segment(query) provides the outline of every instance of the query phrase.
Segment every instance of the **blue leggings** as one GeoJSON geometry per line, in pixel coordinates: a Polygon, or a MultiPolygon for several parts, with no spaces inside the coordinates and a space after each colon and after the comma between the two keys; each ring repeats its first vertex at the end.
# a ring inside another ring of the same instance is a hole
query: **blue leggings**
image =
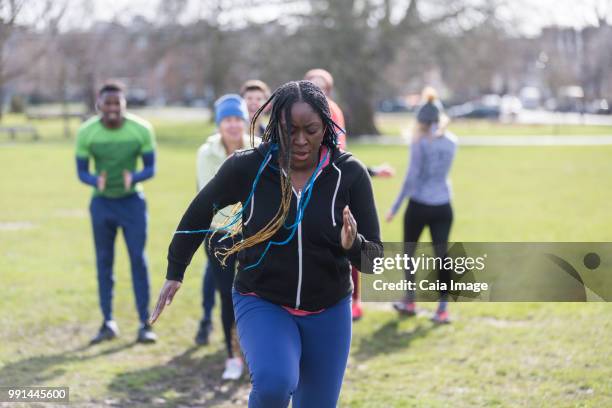
{"type": "Polygon", "coordinates": [[[215,280],[215,276],[211,262],[207,262],[204,271],[202,289],[202,305],[204,312],[203,322],[204,321],[212,322],[212,314],[215,304],[215,290],[217,284],[215,280]]]}
{"type": "Polygon", "coordinates": [[[293,408],[335,408],[338,400],[349,353],[352,327],[351,314],[351,296],[349,295],[333,306],[320,313],[301,317],[292,315],[280,306],[269,302],[259,297],[241,294],[233,290],[233,297],[235,317],[240,344],[251,374],[252,389],[249,398],[249,408],[263,407],[268,408],[287,407],[292,397],[293,408]]]}

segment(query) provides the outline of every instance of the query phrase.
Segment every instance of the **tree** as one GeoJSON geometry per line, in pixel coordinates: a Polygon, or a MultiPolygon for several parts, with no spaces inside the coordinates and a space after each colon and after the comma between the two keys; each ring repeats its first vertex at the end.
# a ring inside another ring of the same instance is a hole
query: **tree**
{"type": "MultiPolygon", "coordinates": [[[[277,80],[282,78],[299,79],[309,68],[320,67],[328,69],[334,75],[338,96],[347,117],[348,132],[355,135],[378,133],[374,121],[374,103],[379,91],[385,84],[385,68],[392,63],[408,37],[416,37],[460,17],[477,8],[478,1],[454,0],[449,1],[435,0],[424,3],[418,0],[411,0],[407,2],[388,0],[308,0],[283,2],[272,0],[238,0],[228,1],[216,0],[207,3],[204,15],[209,27],[201,41],[203,50],[208,58],[204,67],[205,77],[216,98],[227,88],[232,68],[237,64],[246,72],[253,71],[277,80]],[[274,31],[284,23],[284,29],[280,36],[265,38],[266,30],[259,30],[259,36],[242,39],[242,35],[255,25],[249,19],[259,11],[269,9],[272,3],[277,10],[282,10],[278,17],[279,22],[272,21],[265,24],[274,31]],[[248,57],[245,62],[244,43],[239,38],[249,43],[255,42],[261,46],[261,54],[269,58],[262,60],[248,57]],[[282,62],[282,72],[278,72],[278,61],[282,62]],[[268,43],[262,44],[264,37],[268,43]]],[[[168,7],[171,14],[181,14],[190,2],[182,0],[174,0],[168,7]]]]}
{"type": "Polygon", "coordinates": [[[593,20],[596,25],[584,28],[581,32],[582,42],[584,49],[584,53],[580,70],[580,82],[585,91],[585,96],[592,98],[602,98],[604,95],[604,86],[609,76],[610,69],[612,66],[612,26],[609,22],[609,19],[612,14],[612,1],[608,0],[591,0],[586,2],[584,11],[591,12],[592,18],[584,17],[586,23],[593,20]]]}
{"type": "Polygon", "coordinates": [[[44,56],[49,42],[58,34],[58,26],[66,10],[67,2],[48,0],[0,0],[0,120],[2,116],[2,107],[4,103],[5,86],[7,82],[24,74],[35,65],[37,61],[44,56]],[[35,47],[29,49],[29,55],[19,60],[13,57],[14,45],[11,41],[16,34],[26,34],[32,29],[44,32],[46,41],[40,43],[35,47]],[[18,24],[21,18],[30,24],[32,28],[27,28],[18,24]]]}
{"type": "Polygon", "coordinates": [[[343,105],[347,119],[348,134],[379,134],[374,122],[374,101],[377,90],[385,80],[383,76],[385,67],[392,63],[398,51],[407,38],[432,29],[437,26],[462,15],[470,9],[465,1],[430,2],[422,5],[419,0],[410,0],[405,8],[393,0],[378,1],[336,0],[310,0],[312,11],[301,30],[310,42],[312,52],[310,60],[330,70],[336,79],[339,98],[343,105]]]}

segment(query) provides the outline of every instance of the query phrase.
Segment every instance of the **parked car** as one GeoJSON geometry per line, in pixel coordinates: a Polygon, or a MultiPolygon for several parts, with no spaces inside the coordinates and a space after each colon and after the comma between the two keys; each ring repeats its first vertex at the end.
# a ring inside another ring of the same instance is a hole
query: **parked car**
{"type": "Polygon", "coordinates": [[[380,112],[390,113],[397,112],[409,112],[410,108],[405,100],[398,98],[389,98],[387,99],[381,100],[378,104],[377,110],[380,112]]]}
{"type": "Polygon", "coordinates": [[[612,114],[612,110],[609,103],[606,99],[597,99],[587,104],[586,109],[587,113],[598,114],[612,114]]]}
{"type": "Polygon", "coordinates": [[[521,101],[518,97],[511,95],[504,95],[501,99],[500,108],[503,115],[512,116],[516,116],[520,113],[523,108],[521,101]]]}
{"type": "Polygon", "coordinates": [[[556,102],[556,110],[560,112],[585,112],[584,95],[584,90],[579,86],[566,86],[559,88],[557,97],[556,102]]]}
{"type": "Polygon", "coordinates": [[[489,119],[498,119],[501,113],[501,98],[497,95],[485,95],[477,100],[468,102],[457,106],[454,106],[448,109],[448,115],[452,118],[466,118],[489,119]]]}
{"type": "Polygon", "coordinates": [[[140,107],[147,106],[148,102],[148,95],[146,89],[137,88],[132,89],[128,89],[126,97],[126,101],[128,106],[133,107],[140,107]]]}
{"type": "Polygon", "coordinates": [[[531,86],[526,86],[521,89],[519,93],[519,97],[523,108],[528,109],[538,109],[540,106],[540,102],[542,98],[542,93],[539,88],[531,86]]]}
{"type": "Polygon", "coordinates": [[[498,119],[500,115],[500,108],[493,106],[488,106],[481,103],[473,102],[469,102],[464,104],[450,108],[448,111],[449,116],[453,118],[466,118],[489,119],[498,119]]]}

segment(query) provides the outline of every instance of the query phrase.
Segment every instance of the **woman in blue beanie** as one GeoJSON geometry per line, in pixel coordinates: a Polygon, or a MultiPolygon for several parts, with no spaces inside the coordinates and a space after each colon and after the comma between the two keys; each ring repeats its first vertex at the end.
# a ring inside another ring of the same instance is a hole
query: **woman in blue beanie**
{"type": "MultiPolygon", "coordinates": [[[[240,240],[240,235],[222,239],[222,235],[217,234],[208,238],[204,244],[208,259],[202,289],[204,316],[200,323],[196,339],[196,344],[207,344],[212,327],[211,315],[214,303],[215,285],[220,294],[221,304],[221,314],[226,348],[228,356],[222,378],[226,380],[236,380],[241,377],[243,370],[243,360],[238,356],[233,344],[234,316],[231,291],[237,262],[236,256],[231,256],[222,263],[215,257],[216,252],[232,246],[235,240],[240,240]]],[[[246,132],[246,124],[249,119],[245,101],[238,94],[227,94],[218,99],[215,104],[215,121],[218,128],[218,133],[210,136],[198,150],[196,163],[198,191],[202,190],[213,177],[226,159],[236,151],[248,147],[250,143],[250,139],[246,132]]],[[[223,225],[231,214],[233,205],[218,210],[212,221],[212,227],[219,227],[223,225]]]]}
{"type": "MultiPolygon", "coordinates": [[[[433,88],[427,87],[423,92],[424,103],[417,112],[417,121],[410,149],[410,163],[400,191],[392,207],[386,217],[386,222],[391,222],[405,199],[410,198],[404,217],[404,239],[409,257],[413,256],[422,231],[428,225],[431,235],[435,255],[442,258],[446,256],[449,236],[453,218],[451,203],[451,189],[448,177],[456,151],[456,137],[446,129],[448,122],[445,117],[442,121],[442,107],[433,88]]],[[[403,315],[415,316],[415,306],[414,291],[408,291],[403,301],[394,304],[394,308],[403,315]]],[[[438,308],[432,320],[437,323],[448,323],[447,299],[448,295],[447,291],[442,291],[438,308]]],[[[439,272],[441,281],[449,284],[450,272],[442,268],[439,272]]],[[[414,282],[414,275],[406,269],[406,279],[414,282]]]]}

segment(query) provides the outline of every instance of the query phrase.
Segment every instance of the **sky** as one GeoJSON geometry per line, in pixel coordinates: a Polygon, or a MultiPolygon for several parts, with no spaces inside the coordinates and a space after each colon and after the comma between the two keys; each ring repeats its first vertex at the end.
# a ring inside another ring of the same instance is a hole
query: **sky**
{"type": "MultiPolygon", "coordinates": [[[[542,27],[550,25],[557,25],[578,28],[596,23],[596,9],[607,11],[608,21],[612,23],[612,0],[507,0],[505,6],[498,8],[500,15],[513,21],[512,26],[517,28],[523,34],[536,36],[542,27]]],[[[64,20],[69,22],[71,26],[90,23],[96,20],[109,21],[118,18],[120,22],[129,23],[135,15],[141,15],[148,19],[153,19],[158,12],[157,2],[150,0],[67,0],[73,4],[88,4],[87,10],[77,7],[69,7],[68,14],[64,20]]],[[[297,0],[258,8],[254,10],[242,10],[234,12],[222,16],[221,24],[233,23],[238,24],[246,18],[256,22],[261,22],[278,18],[286,9],[306,11],[307,7],[296,6],[297,0]]],[[[196,19],[204,14],[206,9],[203,5],[206,1],[192,0],[182,18],[182,22],[196,19]]],[[[397,1],[401,4],[402,0],[397,1]]]]}
{"type": "Polygon", "coordinates": [[[604,15],[607,15],[607,21],[612,24],[612,0],[538,0],[526,1],[509,1],[511,12],[525,34],[537,34],[543,26],[555,25],[568,27],[581,28],[587,25],[597,25],[597,14],[596,10],[604,11],[604,15]]]}

